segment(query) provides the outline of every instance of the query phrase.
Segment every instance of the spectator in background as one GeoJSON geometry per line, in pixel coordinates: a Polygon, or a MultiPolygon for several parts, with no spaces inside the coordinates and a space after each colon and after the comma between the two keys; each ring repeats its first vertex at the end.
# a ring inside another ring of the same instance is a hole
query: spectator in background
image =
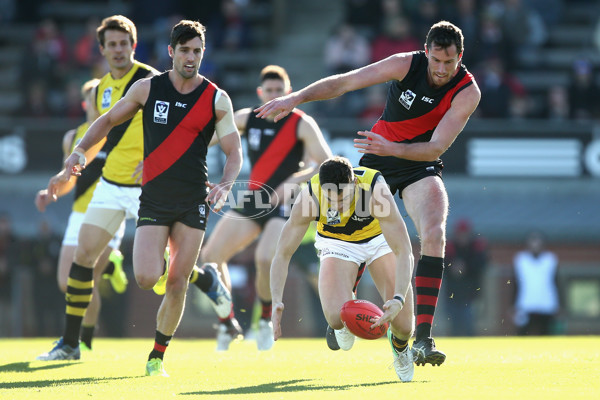
{"type": "Polygon", "coordinates": [[[370,62],[370,54],[369,43],[364,37],[360,35],[351,24],[343,23],[337,27],[332,35],[327,39],[324,50],[324,62],[329,74],[333,74],[344,73],[363,66],[370,62]]]}
{"type": "Polygon", "coordinates": [[[455,224],[453,236],[449,238],[446,248],[446,259],[448,263],[448,271],[445,277],[445,284],[447,296],[447,308],[450,324],[450,331],[453,336],[471,336],[475,334],[475,324],[474,305],[478,299],[484,273],[488,263],[487,244],[483,238],[474,235],[471,224],[467,219],[461,219],[455,224]]]}
{"type": "Polygon", "coordinates": [[[597,115],[597,110],[599,102],[597,96],[599,88],[596,83],[592,65],[590,61],[584,58],[579,58],[572,63],[571,78],[569,86],[570,112],[571,119],[580,120],[589,120],[593,118],[597,115]]]}
{"type": "Polygon", "coordinates": [[[507,118],[513,116],[523,115],[527,113],[527,109],[514,109],[514,104],[521,104],[521,107],[526,107],[527,103],[518,102],[518,100],[526,98],[527,93],[522,83],[514,76],[505,71],[505,65],[502,59],[497,56],[493,56],[485,61],[480,70],[475,74],[480,85],[482,96],[479,106],[479,111],[482,118],[507,118]]]}
{"type": "Polygon", "coordinates": [[[452,22],[461,27],[464,37],[464,47],[471,50],[463,55],[463,61],[467,67],[474,67],[475,60],[479,60],[478,59],[474,50],[479,39],[479,29],[480,19],[477,6],[477,0],[456,0],[454,6],[448,9],[447,18],[452,22]]]}
{"type": "Polygon", "coordinates": [[[96,35],[96,28],[100,25],[100,21],[96,17],[92,17],[86,22],[84,34],[74,43],[73,56],[77,68],[86,73],[86,77],[90,70],[92,71],[91,75],[96,78],[103,76],[108,71],[104,59],[99,50],[96,35]]]}
{"type": "Polygon", "coordinates": [[[509,45],[501,25],[498,15],[491,10],[487,10],[481,14],[480,23],[480,33],[472,51],[473,55],[472,59],[478,60],[479,64],[475,65],[466,65],[475,69],[479,67],[488,59],[492,57],[500,57],[504,62],[508,71],[513,70],[515,61],[514,49],[509,45]]]}
{"type": "Polygon", "coordinates": [[[0,212],[0,322],[0,337],[9,336],[11,333],[11,280],[13,269],[16,265],[18,257],[17,240],[13,233],[12,226],[12,222],[9,215],[4,212],[0,212]]]}
{"type": "Polygon", "coordinates": [[[430,27],[441,19],[439,7],[437,0],[422,0],[418,2],[418,6],[416,14],[413,19],[414,23],[414,35],[419,38],[426,37],[430,27]]]}
{"type": "Polygon", "coordinates": [[[501,9],[501,22],[505,36],[510,46],[514,46],[518,62],[524,62],[544,44],[547,38],[547,33],[545,25],[539,14],[534,10],[530,8],[521,0],[504,0],[501,9]]]}
{"type": "Polygon", "coordinates": [[[376,62],[397,53],[408,52],[420,50],[422,43],[412,34],[412,25],[408,19],[400,15],[393,18],[387,19],[384,25],[382,33],[376,37],[372,44],[371,57],[371,62],[376,62]]]}
{"type": "Polygon", "coordinates": [[[20,116],[27,117],[44,118],[49,117],[51,113],[48,106],[48,92],[44,80],[39,79],[35,79],[26,86],[26,99],[18,113],[20,116]]]}
{"type": "Polygon", "coordinates": [[[569,119],[570,115],[570,107],[568,90],[565,86],[557,84],[550,87],[547,92],[546,102],[542,117],[549,120],[556,121],[564,121],[569,119]]]}
{"type": "Polygon", "coordinates": [[[550,27],[561,22],[563,16],[564,6],[565,0],[526,0],[526,4],[538,13],[540,17],[543,21],[546,26],[550,27]]]}
{"type": "Polygon", "coordinates": [[[60,31],[55,21],[51,19],[46,19],[41,22],[34,35],[32,48],[27,48],[24,55],[25,79],[29,79],[32,76],[38,76],[44,79],[53,88],[59,87],[65,72],[69,58],[68,43],[60,31]]]}
{"type": "Polygon", "coordinates": [[[383,15],[381,0],[344,0],[344,21],[357,29],[360,34],[370,40],[375,36],[379,29],[383,15]]]}
{"type": "Polygon", "coordinates": [[[85,119],[86,115],[82,108],[81,88],[81,84],[72,78],[67,84],[64,91],[65,101],[65,105],[63,110],[62,115],[70,119],[74,122],[76,121],[78,122],[85,119]]]}
{"type": "Polygon", "coordinates": [[[28,101],[30,110],[26,110],[25,114],[44,117],[47,111],[54,112],[60,112],[63,105],[63,85],[67,70],[69,55],[67,42],[52,19],[44,19],[35,32],[31,46],[27,46],[24,51],[21,63],[21,82],[24,89],[29,95],[28,101]],[[42,93],[36,93],[41,90],[46,90],[43,94],[44,102],[37,96],[42,97],[42,93]]]}
{"type": "Polygon", "coordinates": [[[242,7],[234,0],[221,0],[221,12],[216,14],[208,26],[208,30],[211,32],[212,42],[217,49],[223,49],[234,52],[240,50],[250,47],[252,40],[252,33],[247,20],[243,13],[242,7]]]}
{"type": "Polygon", "coordinates": [[[560,303],[558,279],[558,257],[552,252],[545,249],[545,240],[543,234],[537,230],[527,236],[525,249],[517,253],[514,259],[514,280],[516,297],[514,303],[514,322],[517,327],[519,335],[551,335],[555,318],[560,308],[560,303]]]}

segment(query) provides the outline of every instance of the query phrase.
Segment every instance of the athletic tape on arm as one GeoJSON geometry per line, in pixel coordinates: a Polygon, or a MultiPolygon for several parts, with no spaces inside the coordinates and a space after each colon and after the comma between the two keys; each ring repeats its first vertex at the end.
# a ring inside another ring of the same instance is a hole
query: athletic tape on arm
{"type": "Polygon", "coordinates": [[[225,111],[226,113],[222,119],[216,123],[215,130],[218,138],[220,139],[229,134],[236,132],[237,130],[234,119],[233,107],[230,99],[219,89],[217,92],[215,99],[215,110],[225,111]]]}

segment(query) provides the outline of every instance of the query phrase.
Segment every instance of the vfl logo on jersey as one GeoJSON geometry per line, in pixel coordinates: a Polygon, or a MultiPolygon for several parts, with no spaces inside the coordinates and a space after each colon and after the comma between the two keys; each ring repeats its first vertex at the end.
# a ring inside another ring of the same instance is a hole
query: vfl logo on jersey
{"type": "Polygon", "coordinates": [[[167,124],[167,120],[169,107],[169,102],[162,101],[158,100],[157,99],[155,104],[154,111],[154,122],[157,123],[163,124],[167,124]]]}
{"type": "Polygon", "coordinates": [[[275,134],[275,130],[273,129],[265,129],[264,132],[265,135],[268,136],[273,136],[275,134]]]}
{"type": "Polygon", "coordinates": [[[408,89],[402,93],[399,99],[399,101],[406,109],[410,109],[416,97],[415,93],[408,89]]]}
{"type": "Polygon", "coordinates": [[[251,149],[256,150],[258,150],[260,146],[261,139],[261,135],[262,133],[260,129],[256,128],[250,128],[248,132],[248,143],[251,149]]]}
{"type": "Polygon", "coordinates": [[[206,205],[202,204],[200,205],[199,206],[199,213],[201,217],[205,217],[206,215],[206,211],[205,206],[206,205]]]}
{"type": "Polygon", "coordinates": [[[102,95],[101,108],[104,109],[110,108],[111,104],[112,92],[113,89],[114,88],[110,87],[105,89],[102,95]]]}
{"type": "Polygon", "coordinates": [[[339,213],[337,210],[328,209],[326,214],[327,222],[328,225],[335,225],[340,223],[341,221],[339,213]]]}

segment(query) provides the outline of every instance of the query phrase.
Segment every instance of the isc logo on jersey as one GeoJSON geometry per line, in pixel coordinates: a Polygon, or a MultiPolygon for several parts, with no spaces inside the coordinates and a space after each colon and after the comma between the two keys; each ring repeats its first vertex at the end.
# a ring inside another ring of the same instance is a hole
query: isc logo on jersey
{"type": "Polygon", "coordinates": [[[169,107],[169,102],[157,100],[155,104],[154,111],[154,122],[157,123],[163,124],[167,124],[167,120],[169,107]]]}
{"type": "Polygon", "coordinates": [[[406,109],[410,109],[416,97],[416,94],[410,90],[405,90],[407,91],[402,92],[401,97],[400,95],[399,101],[406,109]]]}

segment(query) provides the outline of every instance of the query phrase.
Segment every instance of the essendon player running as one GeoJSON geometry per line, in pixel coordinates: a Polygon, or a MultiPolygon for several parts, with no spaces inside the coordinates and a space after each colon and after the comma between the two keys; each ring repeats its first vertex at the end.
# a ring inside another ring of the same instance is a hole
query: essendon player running
{"type": "MultiPolygon", "coordinates": [[[[135,83],[125,96],[91,126],[79,146],[84,150],[105,135],[111,127],[127,120],[143,108],[144,158],[142,187],[138,223],[134,240],[133,265],[137,284],[144,289],[151,289],[165,271],[163,255],[168,243],[171,255],[165,296],[158,311],[155,343],[146,365],[146,375],[167,376],[163,366],[163,355],[182,317],[189,276],[198,257],[204,234],[210,202],[217,211],[224,201],[241,168],[242,158],[241,140],[234,122],[233,108],[227,94],[198,73],[205,47],[204,26],[198,22],[183,20],[173,27],[168,51],[173,61],[173,69],[149,79],[143,79],[135,83]],[[206,160],[207,147],[215,132],[222,149],[227,157],[221,182],[218,186],[208,183],[206,160]],[[208,193],[208,187],[215,188],[208,193]]],[[[69,171],[86,161],[72,155],[65,163],[65,168],[69,171]]]]}
{"type": "MultiPolygon", "coordinates": [[[[246,137],[247,151],[251,166],[250,180],[243,205],[229,211],[220,219],[202,251],[202,262],[213,262],[219,265],[225,281],[229,281],[227,263],[234,255],[248,246],[260,235],[255,255],[256,275],[256,290],[262,309],[257,335],[257,346],[259,350],[269,350],[273,344],[273,330],[271,320],[270,268],[280,234],[286,219],[284,213],[289,194],[283,187],[293,187],[308,180],[318,170],[319,164],[332,155],[314,119],[298,110],[293,110],[290,115],[276,122],[271,119],[258,119],[250,107],[236,111],[235,118],[237,128],[246,137]]],[[[290,80],[285,69],[279,66],[269,65],[262,69],[260,76],[261,85],[257,89],[257,95],[263,104],[268,101],[291,92],[290,80]]],[[[231,341],[242,333],[232,311],[229,318],[221,319],[217,333],[217,350],[227,350],[231,341]]]]}
{"type": "Polygon", "coordinates": [[[415,363],[422,365],[429,363],[438,365],[444,362],[446,355],[436,349],[430,333],[443,275],[446,221],[448,206],[447,193],[441,178],[442,162],[439,158],[450,146],[463,129],[479,102],[481,95],[473,77],[461,63],[463,52],[463,36],[460,29],[446,20],[433,25],[427,35],[424,51],[400,53],[362,68],[344,74],[331,76],[316,82],[299,91],[272,101],[257,109],[259,117],[275,116],[275,120],[281,119],[298,105],[310,101],[330,99],[360,88],[391,81],[384,113],[372,130],[357,132],[365,138],[355,139],[355,146],[364,155],[360,165],[380,170],[394,193],[398,191],[408,213],[415,225],[421,242],[421,255],[416,268],[417,322],[415,341],[412,346],[415,363]]]}

